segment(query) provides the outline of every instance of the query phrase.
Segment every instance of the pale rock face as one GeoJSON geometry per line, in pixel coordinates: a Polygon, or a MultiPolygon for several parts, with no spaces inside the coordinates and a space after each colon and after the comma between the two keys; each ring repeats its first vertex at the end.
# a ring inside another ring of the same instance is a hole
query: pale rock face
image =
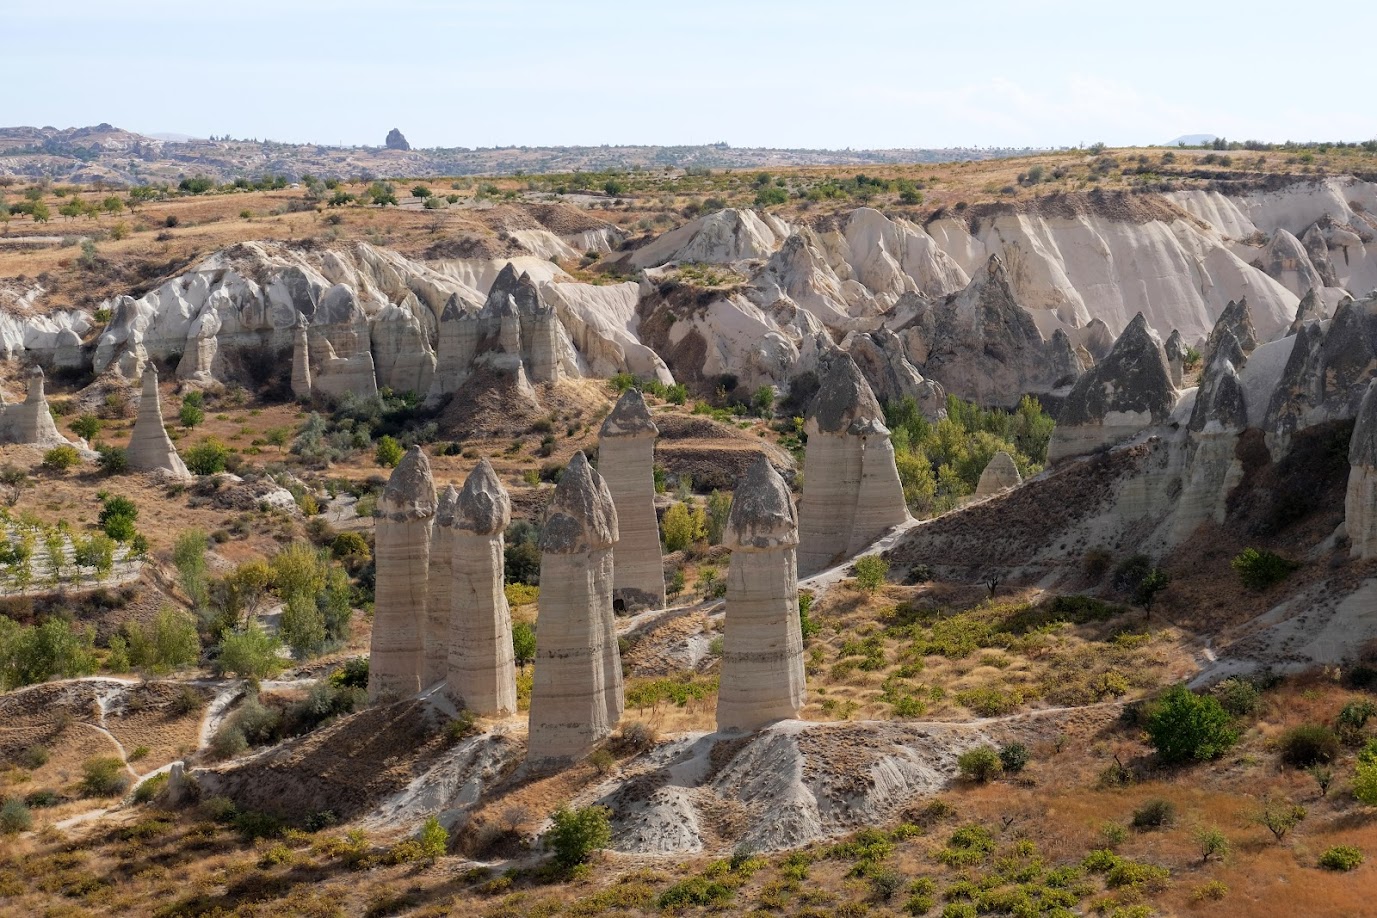
{"type": "Polygon", "coordinates": [[[840,352],[830,359],[805,425],[808,436],[805,458],[805,487],[800,513],[800,544],[798,566],[804,577],[821,570],[878,538],[884,532],[908,518],[888,431],[883,424],[883,411],[851,356],[840,352]]]}
{"type": "Polygon", "coordinates": [[[451,512],[438,521],[442,529],[447,529],[452,546],[452,576],[449,616],[447,691],[456,702],[480,715],[493,716],[516,712],[515,666],[510,613],[504,592],[503,535],[511,516],[510,498],[486,457],[473,470],[455,499],[451,512]]]}
{"type": "Polygon", "coordinates": [[[1264,271],[1298,297],[1305,295],[1312,288],[1325,286],[1324,279],[1311,261],[1306,247],[1293,235],[1285,229],[1278,229],[1260,255],[1259,264],[1264,271]]]}
{"type": "Polygon", "coordinates": [[[378,383],[399,392],[411,391],[419,393],[429,393],[435,372],[436,360],[425,326],[417,312],[425,308],[416,301],[414,296],[409,296],[403,305],[387,305],[379,309],[370,324],[372,348],[378,383]]]}
{"type": "Polygon", "coordinates": [[[927,419],[936,420],[945,416],[946,393],[941,384],[924,378],[908,359],[902,339],[887,329],[882,327],[867,333],[853,333],[844,340],[843,347],[856,363],[871,386],[877,399],[883,402],[900,401],[906,397],[913,398],[927,419]]]}
{"type": "Polygon", "coordinates": [[[976,498],[991,496],[1022,484],[1022,478],[1014,461],[1006,451],[998,451],[983,471],[975,493],[976,498]]]}
{"type": "Polygon", "coordinates": [[[1179,543],[1187,538],[1205,521],[1225,522],[1228,493],[1242,480],[1243,468],[1235,454],[1239,436],[1248,425],[1249,415],[1245,388],[1238,374],[1245,365],[1247,358],[1232,331],[1221,326],[1212,337],[1215,343],[1214,356],[1203,372],[1187,427],[1190,432],[1182,489],[1173,523],[1172,541],[1179,543]]]}
{"type": "Polygon", "coordinates": [[[369,701],[392,700],[412,696],[421,690],[425,661],[425,638],[431,532],[438,503],[429,461],[417,445],[410,448],[393,472],[376,511],[375,555],[376,559],[375,610],[370,652],[369,701]]]}
{"type": "Polygon", "coordinates": [[[767,215],[761,216],[750,210],[728,209],[706,215],[664,235],[632,253],[630,261],[637,268],[657,267],[670,262],[692,262],[710,264],[726,264],[747,260],[768,258],[788,235],[787,227],[767,215]]]}
{"type": "Polygon", "coordinates": [[[720,731],[755,731],[774,721],[798,717],[805,700],[806,685],[798,607],[796,552],[799,539],[794,508],[787,486],[763,456],[752,467],[737,488],[723,541],[732,551],[727,583],[726,622],[716,723],[720,731]]]}
{"type": "Polygon", "coordinates": [[[308,399],[312,393],[312,380],[311,376],[308,332],[304,323],[296,326],[293,332],[293,358],[291,382],[292,393],[298,399],[308,399]]]}
{"type": "Polygon", "coordinates": [[[1324,306],[1318,288],[1311,288],[1300,301],[1295,317],[1289,329],[1289,334],[1294,335],[1298,333],[1302,327],[1310,323],[1324,318],[1324,306]]]}
{"type": "Polygon", "coordinates": [[[542,534],[540,619],[530,712],[528,748],[531,760],[566,760],[582,756],[616,727],[624,705],[621,668],[612,603],[613,573],[612,549],[618,539],[618,519],[615,504],[605,482],[579,451],[570,462],[556,487],[542,534]]]}
{"type": "Polygon", "coordinates": [[[192,477],[179,455],[165,429],[162,418],[156,368],[149,364],[143,368],[142,395],[128,450],[128,463],[131,468],[148,471],[160,470],[180,479],[188,479],[192,477]]]}
{"type": "Polygon", "coordinates": [[[459,491],[450,483],[438,497],[431,537],[427,583],[428,587],[425,609],[423,687],[428,687],[446,680],[449,665],[454,575],[454,535],[453,522],[459,491]]]}
{"type": "Polygon", "coordinates": [[[1231,300],[1221,314],[1205,343],[1203,358],[1207,364],[1212,360],[1213,354],[1226,333],[1232,335],[1244,354],[1249,354],[1258,347],[1259,340],[1253,325],[1251,314],[1246,297],[1235,302],[1231,300]]]}
{"type": "Polygon", "coordinates": [[[1106,358],[1079,378],[1064,402],[1048,451],[1048,462],[1086,453],[1130,439],[1148,427],[1166,422],[1177,400],[1163,348],[1140,313],[1128,326],[1106,358]]]}
{"type": "Polygon", "coordinates": [[[1178,331],[1174,329],[1164,345],[1164,353],[1169,366],[1172,385],[1179,390],[1182,386],[1184,371],[1184,363],[1186,355],[1186,347],[1178,331]]]}
{"type": "Polygon", "coordinates": [[[654,504],[654,442],[658,432],[641,392],[631,387],[625,391],[601,426],[598,454],[599,470],[613,498],[617,512],[619,537],[614,550],[614,608],[618,611],[631,612],[665,607],[665,589],[657,519],[654,504]]]}
{"type": "Polygon", "coordinates": [[[1345,519],[1351,554],[1354,558],[1367,559],[1377,558],[1377,377],[1368,386],[1361,404],[1350,446],[1349,459],[1351,467],[1345,502],[1345,519]]]}

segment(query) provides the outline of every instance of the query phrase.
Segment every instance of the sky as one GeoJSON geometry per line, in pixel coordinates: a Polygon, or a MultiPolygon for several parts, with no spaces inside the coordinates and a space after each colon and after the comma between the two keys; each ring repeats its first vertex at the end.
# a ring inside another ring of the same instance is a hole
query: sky
{"type": "Polygon", "coordinates": [[[1161,144],[1183,134],[1208,133],[1236,139],[1359,140],[1377,138],[1377,104],[1360,51],[1377,28],[1377,2],[1345,0],[1318,5],[1162,0],[1145,4],[1101,0],[940,2],[697,0],[672,4],[650,0],[391,0],[385,3],[360,0],[0,0],[0,35],[7,75],[0,83],[0,124],[69,127],[107,122],[132,131],[380,146],[389,128],[399,127],[414,147],[527,145],[700,144],[841,149],[1161,144]]]}

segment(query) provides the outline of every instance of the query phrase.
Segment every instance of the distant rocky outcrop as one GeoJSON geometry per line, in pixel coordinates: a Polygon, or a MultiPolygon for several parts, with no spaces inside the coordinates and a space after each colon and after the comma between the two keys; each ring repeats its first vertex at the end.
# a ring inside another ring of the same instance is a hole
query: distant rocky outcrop
{"type": "Polygon", "coordinates": [[[158,384],[157,369],[150,363],[143,368],[141,400],[127,453],[129,467],[133,469],[160,472],[177,479],[188,480],[192,477],[167,433],[163,422],[158,384]]]}
{"type": "Polygon", "coordinates": [[[591,466],[581,451],[569,462],[555,490],[542,531],[540,619],[529,719],[528,754],[532,760],[570,760],[586,754],[599,741],[611,733],[620,719],[624,704],[621,664],[614,621],[613,600],[613,548],[619,536],[616,506],[604,480],[591,466]]]}
{"type": "Polygon", "coordinates": [[[476,713],[487,717],[516,712],[515,662],[510,612],[504,590],[504,532],[511,519],[511,500],[487,458],[480,460],[456,498],[451,513],[437,521],[447,532],[452,548],[452,583],[450,591],[447,691],[456,702],[476,713]]]}
{"type": "Polygon", "coordinates": [[[763,455],[738,485],[722,541],[732,552],[727,581],[726,620],[716,721],[720,731],[755,731],[779,719],[797,718],[803,706],[806,687],[798,603],[796,552],[799,536],[794,507],[788,487],[763,455]]]}
{"type": "Polygon", "coordinates": [[[614,550],[614,574],[613,601],[617,612],[631,612],[665,607],[665,587],[657,517],[655,509],[654,464],[655,438],[659,432],[639,389],[628,388],[601,425],[598,450],[599,471],[607,485],[616,506],[618,522],[618,540],[614,550]]]}
{"type": "Polygon", "coordinates": [[[1176,393],[1162,346],[1140,313],[1124,331],[1107,357],[1080,377],[1064,401],[1048,450],[1048,460],[1053,461],[1095,451],[1131,438],[1146,428],[1166,421],[1175,405],[1176,393]]]}
{"type": "Polygon", "coordinates": [[[1016,302],[1002,258],[993,255],[972,278],[968,287],[936,303],[917,298],[905,298],[896,305],[893,315],[900,324],[890,326],[904,343],[907,355],[922,375],[940,383],[947,393],[986,405],[1015,406],[1023,394],[1045,392],[1072,383],[1083,369],[1067,336],[1051,343],[1044,339],[1031,314],[1016,302]]]}
{"type": "Polygon", "coordinates": [[[411,151],[411,146],[401,131],[397,128],[393,128],[388,133],[385,140],[385,146],[387,150],[407,151],[411,151]]]}
{"type": "Polygon", "coordinates": [[[431,532],[437,507],[437,498],[429,460],[418,445],[409,449],[390,477],[376,510],[375,562],[376,566],[375,607],[370,650],[369,701],[394,700],[416,694],[421,689],[425,663],[425,641],[431,532]]]}
{"type": "Polygon", "coordinates": [[[1350,470],[1345,501],[1345,522],[1352,557],[1366,559],[1377,558],[1377,377],[1369,383],[1361,404],[1349,449],[1350,470]]]}

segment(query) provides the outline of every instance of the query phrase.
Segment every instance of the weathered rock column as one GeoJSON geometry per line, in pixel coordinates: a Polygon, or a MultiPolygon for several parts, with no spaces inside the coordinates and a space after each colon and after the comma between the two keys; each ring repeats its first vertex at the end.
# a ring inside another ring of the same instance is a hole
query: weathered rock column
{"type": "Polygon", "coordinates": [[[665,588],[657,518],[654,506],[654,443],[658,430],[640,391],[628,388],[601,426],[598,453],[599,470],[611,493],[617,510],[619,538],[614,548],[614,577],[613,594],[614,610],[630,612],[665,607],[665,588]]]}
{"type": "Polygon", "coordinates": [[[810,408],[805,428],[807,435],[804,490],[799,510],[799,573],[806,577],[835,564],[856,545],[867,545],[894,524],[908,517],[880,405],[851,357],[843,352],[832,356],[820,388],[810,408]],[[872,446],[870,459],[865,453],[872,446]]]}
{"type": "Polygon", "coordinates": [[[370,652],[369,701],[398,699],[419,693],[424,666],[424,634],[431,533],[437,502],[429,460],[417,445],[410,448],[390,477],[376,512],[375,556],[376,560],[375,609],[370,652]]]}
{"type": "Polygon", "coordinates": [[[1022,478],[1012,457],[1004,450],[997,452],[984,469],[978,483],[975,495],[977,499],[987,497],[1015,487],[1022,483],[1022,478]]]}
{"type": "Polygon", "coordinates": [[[475,713],[488,716],[516,712],[515,662],[511,631],[511,618],[504,591],[503,533],[510,521],[510,498],[487,459],[482,459],[467,479],[449,516],[440,518],[441,527],[448,530],[452,546],[452,573],[447,690],[454,700],[475,713]]]}
{"type": "Polygon", "coordinates": [[[529,756],[533,759],[571,759],[587,753],[595,743],[612,732],[622,713],[623,699],[620,657],[614,627],[612,603],[613,564],[612,551],[619,531],[615,505],[606,484],[580,451],[567,466],[555,491],[542,534],[541,592],[535,668],[529,723],[529,756]]]}
{"type": "Polygon", "coordinates": [[[452,612],[453,560],[453,518],[459,491],[450,483],[439,497],[431,534],[424,635],[424,667],[422,677],[422,689],[447,680],[449,662],[452,612]]]}
{"type": "Polygon", "coordinates": [[[862,451],[862,469],[851,535],[846,555],[853,555],[867,548],[888,530],[907,521],[909,517],[888,428],[877,418],[869,418],[852,425],[853,435],[860,439],[862,451]]]}
{"type": "Polygon", "coordinates": [[[306,399],[312,395],[312,380],[310,366],[309,341],[309,332],[304,322],[298,322],[293,331],[293,359],[291,377],[291,387],[293,395],[298,399],[306,399]]]}
{"type": "Polygon", "coordinates": [[[1350,444],[1349,459],[1351,466],[1345,501],[1345,517],[1347,533],[1350,540],[1350,555],[1362,559],[1377,558],[1377,378],[1369,384],[1363,398],[1350,444]]]}
{"type": "Polygon", "coordinates": [[[725,632],[717,713],[718,730],[756,730],[775,720],[797,717],[803,706],[806,687],[798,603],[796,547],[800,542],[795,513],[788,487],[764,457],[760,457],[737,487],[723,541],[732,551],[727,583],[725,632]]]}
{"type": "Polygon", "coordinates": [[[141,399],[127,454],[130,468],[144,471],[163,470],[178,478],[188,478],[192,477],[180,457],[164,427],[161,410],[157,371],[150,362],[143,367],[142,390],[141,399]]]}
{"type": "Polygon", "coordinates": [[[13,424],[6,423],[14,442],[50,447],[69,444],[68,440],[61,435],[56,426],[46,399],[45,388],[45,377],[42,368],[36,365],[27,371],[27,394],[23,403],[5,408],[6,422],[13,418],[13,424]]]}
{"type": "Polygon", "coordinates": [[[1176,389],[1182,389],[1186,348],[1178,331],[1173,329],[1164,346],[1164,354],[1167,360],[1172,384],[1176,389]]]}
{"type": "Polygon", "coordinates": [[[1238,375],[1247,359],[1231,331],[1222,328],[1212,338],[1215,342],[1211,358],[1202,373],[1188,428],[1187,460],[1182,478],[1183,486],[1176,508],[1171,538],[1174,542],[1184,541],[1206,520],[1221,523],[1225,521],[1228,495],[1243,478],[1243,465],[1236,455],[1239,436],[1249,426],[1245,391],[1238,375]]]}

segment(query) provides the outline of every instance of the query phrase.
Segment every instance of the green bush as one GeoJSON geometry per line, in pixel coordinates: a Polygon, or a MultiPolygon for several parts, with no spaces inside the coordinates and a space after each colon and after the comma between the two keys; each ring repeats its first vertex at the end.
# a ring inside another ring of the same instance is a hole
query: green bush
{"type": "Polygon", "coordinates": [[[1297,768],[1304,768],[1315,765],[1331,763],[1337,759],[1341,751],[1340,741],[1336,733],[1328,727],[1320,724],[1303,724],[1284,731],[1278,741],[1278,747],[1282,760],[1287,764],[1297,768]]]}
{"type": "Polygon", "coordinates": [[[201,647],[196,622],[184,612],[165,606],[157,614],[153,621],[142,626],[132,623],[125,626],[129,662],[134,666],[150,672],[161,673],[195,664],[199,659],[201,647]]]}
{"type": "Polygon", "coordinates": [[[244,679],[267,679],[282,670],[283,662],[278,652],[282,644],[276,636],[268,633],[256,621],[250,623],[245,629],[225,634],[221,641],[218,655],[215,662],[215,669],[222,674],[232,674],[244,679]]]}
{"type": "Polygon", "coordinates": [[[1358,848],[1351,846],[1333,846],[1323,851],[1318,860],[1319,866],[1325,869],[1342,872],[1346,872],[1354,869],[1363,863],[1365,857],[1358,848]]]}
{"type": "Polygon", "coordinates": [[[1244,585],[1252,589],[1261,591],[1285,579],[1300,566],[1298,562],[1292,561],[1270,551],[1256,549],[1249,547],[1231,560],[1231,565],[1238,574],[1244,585]]]}
{"type": "Polygon", "coordinates": [[[35,770],[46,764],[50,758],[50,753],[45,747],[34,745],[26,748],[18,755],[18,761],[21,767],[30,770],[35,770]]]}
{"type": "Polygon", "coordinates": [[[95,447],[99,457],[97,461],[101,472],[107,475],[113,475],[125,472],[128,468],[128,451],[124,448],[103,444],[99,444],[95,447]]]}
{"type": "Polygon", "coordinates": [[[74,446],[63,445],[52,448],[45,453],[42,460],[42,467],[51,471],[64,472],[80,462],[80,455],[74,446]]]}
{"type": "Polygon", "coordinates": [[[561,806],[552,817],[552,826],[544,836],[545,843],[554,852],[556,861],[562,866],[569,868],[586,861],[593,853],[606,847],[611,842],[610,811],[605,807],[595,805],[577,809],[561,806]]]}
{"type": "Polygon", "coordinates": [[[997,750],[990,745],[981,745],[965,751],[958,756],[957,765],[963,777],[978,783],[985,783],[998,777],[1003,769],[1001,758],[997,750]]]}
{"type": "Polygon", "coordinates": [[[1154,708],[1146,726],[1150,741],[1163,761],[1169,764],[1180,764],[1192,761],[1204,761],[1218,758],[1237,741],[1237,731],[1232,727],[1229,715],[1215,698],[1197,696],[1183,684],[1176,684],[1166,693],[1154,708]]]}
{"type": "Polygon", "coordinates": [[[1134,811],[1131,821],[1132,828],[1143,830],[1168,827],[1175,822],[1176,814],[1175,806],[1169,801],[1159,798],[1155,798],[1147,801],[1134,811]]]}
{"type": "Polygon", "coordinates": [[[102,424],[99,418],[92,414],[87,413],[77,417],[69,425],[72,431],[82,438],[89,441],[100,431],[102,424]]]}
{"type": "Polygon", "coordinates": [[[1029,762],[1030,754],[1026,746],[1017,742],[1006,744],[999,749],[999,756],[1004,771],[1011,774],[1021,772],[1029,762]]]}
{"type": "Polygon", "coordinates": [[[88,760],[82,764],[83,777],[81,784],[82,791],[86,796],[97,797],[107,797],[121,795],[127,790],[132,780],[121,760],[115,757],[97,757],[88,760]]]}
{"type": "Polygon", "coordinates": [[[204,420],[204,411],[199,406],[189,403],[184,399],[179,411],[179,420],[182,427],[190,429],[200,425],[204,420]]]}
{"type": "Polygon", "coordinates": [[[0,834],[11,835],[26,831],[32,826],[32,817],[29,807],[21,800],[17,798],[12,798],[5,801],[0,808],[0,834]]]}
{"type": "Polygon", "coordinates": [[[673,552],[683,550],[707,536],[708,523],[706,511],[701,508],[690,509],[685,503],[674,503],[666,510],[661,521],[662,536],[666,551],[673,552]]]}
{"type": "Polygon", "coordinates": [[[1256,713],[1260,700],[1260,691],[1250,680],[1236,677],[1231,677],[1220,682],[1213,688],[1212,693],[1219,701],[1222,707],[1230,714],[1237,717],[1245,717],[1256,713]]]}
{"type": "Polygon", "coordinates": [[[21,686],[42,682],[54,677],[74,677],[95,672],[96,662],[93,646],[94,631],[53,617],[35,626],[22,626],[6,616],[0,614],[0,690],[7,690],[21,686]]]}

